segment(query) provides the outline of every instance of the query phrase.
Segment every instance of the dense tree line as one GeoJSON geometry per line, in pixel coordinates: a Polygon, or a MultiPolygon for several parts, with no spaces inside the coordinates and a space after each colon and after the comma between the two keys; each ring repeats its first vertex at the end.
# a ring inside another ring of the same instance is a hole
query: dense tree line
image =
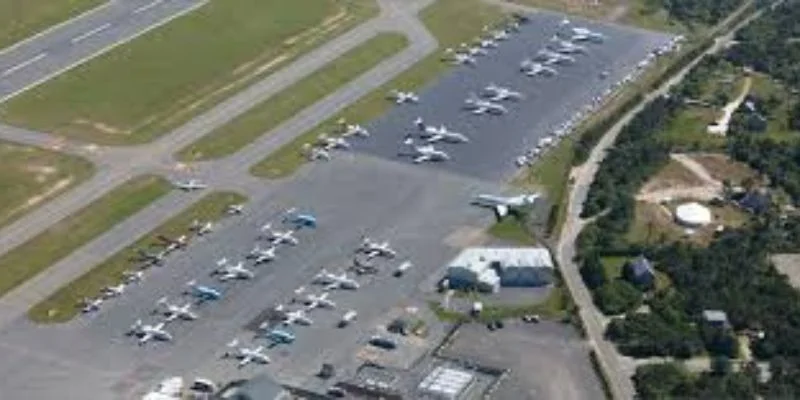
{"type": "Polygon", "coordinates": [[[740,0],[659,0],[664,8],[668,11],[671,17],[689,25],[701,24],[710,25],[714,25],[722,20],[743,2],[740,0]]]}
{"type": "Polygon", "coordinates": [[[647,365],[637,368],[636,373],[633,379],[637,391],[638,397],[644,400],[678,398],[717,399],[755,399],[758,394],[757,371],[752,367],[745,368],[743,372],[733,373],[722,373],[718,372],[704,373],[697,376],[686,371],[679,363],[664,363],[647,365]]]}
{"type": "Polygon", "coordinates": [[[790,195],[795,203],[800,202],[800,146],[777,141],[748,134],[734,134],[729,141],[728,151],[731,157],[747,164],[752,168],[769,178],[771,184],[776,187],[780,187],[790,195]]]}

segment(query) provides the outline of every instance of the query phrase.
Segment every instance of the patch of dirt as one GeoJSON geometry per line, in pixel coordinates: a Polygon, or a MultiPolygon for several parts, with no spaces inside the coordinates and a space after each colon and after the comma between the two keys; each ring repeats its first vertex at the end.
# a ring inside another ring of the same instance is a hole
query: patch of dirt
{"type": "Polygon", "coordinates": [[[711,200],[720,196],[723,188],[721,181],[717,180],[706,170],[704,166],[685,154],[671,154],[671,160],[669,164],[647,182],[636,197],[637,200],[655,203],[677,199],[711,200]]]}
{"type": "Polygon", "coordinates": [[[37,183],[44,183],[51,176],[57,173],[58,171],[55,167],[44,165],[35,165],[31,164],[23,167],[24,171],[35,174],[34,179],[37,183]]]}
{"type": "Polygon", "coordinates": [[[132,132],[128,130],[124,130],[102,122],[88,120],[86,119],[78,119],[73,121],[74,124],[81,126],[86,126],[90,127],[95,130],[106,134],[115,135],[128,135],[132,132]]]}
{"type": "Polygon", "coordinates": [[[791,285],[800,290],[800,254],[793,254],[776,254],[771,257],[771,260],[774,264],[776,268],[780,272],[787,276],[791,285]]]}
{"type": "Polygon", "coordinates": [[[748,179],[758,179],[758,173],[745,164],[737,161],[731,160],[727,155],[716,153],[704,153],[700,154],[694,154],[690,157],[703,167],[713,179],[720,181],[727,179],[734,185],[739,185],[744,181],[748,179]]]}

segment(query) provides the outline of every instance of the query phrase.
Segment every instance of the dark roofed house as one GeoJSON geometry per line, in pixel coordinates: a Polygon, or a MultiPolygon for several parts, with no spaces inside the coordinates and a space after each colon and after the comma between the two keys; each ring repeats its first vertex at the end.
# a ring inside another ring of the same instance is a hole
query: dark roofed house
{"type": "Polygon", "coordinates": [[[768,192],[757,190],[751,190],[744,195],[738,202],[740,207],[754,214],[762,214],[769,210],[771,203],[771,198],[768,192]]]}
{"type": "Polygon", "coordinates": [[[729,323],[726,312],[719,310],[704,310],[702,314],[703,316],[703,320],[708,324],[712,326],[725,328],[729,326],[729,323]]]}
{"type": "Polygon", "coordinates": [[[231,382],[220,391],[215,398],[218,400],[286,400],[290,399],[290,395],[288,391],[264,373],[247,380],[243,380],[231,382]]]}
{"type": "Polygon", "coordinates": [[[655,277],[655,273],[651,263],[645,256],[639,256],[634,260],[626,263],[623,267],[622,275],[624,279],[641,288],[648,290],[654,288],[655,277]]]}

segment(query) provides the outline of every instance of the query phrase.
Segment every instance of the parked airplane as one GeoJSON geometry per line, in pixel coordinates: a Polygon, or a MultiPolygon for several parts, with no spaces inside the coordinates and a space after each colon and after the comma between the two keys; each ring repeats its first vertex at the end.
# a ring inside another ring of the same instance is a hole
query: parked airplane
{"type": "Polygon", "coordinates": [[[160,240],[160,241],[166,245],[165,252],[170,253],[176,250],[180,249],[184,249],[188,244],[188,238],[186,235],[182,235],[176,238],[170,238],[164,235],[160,235],[156,237],[160,240]]]}
{"type": "Polygon", "coordinates": [[[306,156],[309,161],[314,161],[318,160],[329,161],[331,158],[330,152],[322,148],[313,146],[309,143],[304,143],[301,147],[301,153],[306,156]]]}
{"type": "Polygon", "coordinates": [[[354,136],[361,137],[369,137],[370,133],[364,128],[358,124],[348,124],[344,119],[340,119],[338,122],[341,128],[341,136],[347,138],[354,136]]]}
{"type": "Polygon", "coordinates": [[[278,305],[274,310],[283,313],[282,320],[282,324],[285,325],[299,324],[300,325],[312,325],[313,321],[306,315],[304,310],[300,309],[293,311],[286,311],[284,305],[278,305]]]}
{"type": "Polygon", "coordinates": [[[161,297],[156,303],[156,307],[154,311],[165,316],[164,322],[170,322],[176,319],[190,320],[194,320],[198,318],[198,315],[191,311],[191,303],[187,303],[182,306],[170,303],[169,302],[167,297],[161,297]]]}
{"type": "Polygon", "coordinates": [[[119,296],[123,294],[126,287],[125,283],[120,283],[120,284],[103,288],[102,293],[102,297],[106,299],[119,296]]]}
{"type": "Polygon", "coordinates": [[[490,101],[517,100],[521,100],[524,96],[520,92],[512,90],[506,87],[500,86],[494,83],[491,83],[484,88],[484,94],[488,97],[490,101]]]}
{"type": "Polygon", "coordinates": [[[414,92],[406,91],[392,90],[389,94],[389,99],[393,100],[396,104],[413,103],[419,103],[419,98],[414,92]]]}
{"type": "Polygon", "coordinates": [[[309,213],[297,213],[297,211],[294,207],[286,211],[282,222],[285,224],[291,224],[295,226],[295,228],[300,228],[305,227],[316,228],[317,220],[315,216],[309,213]]]}
{"type": "Polygon", "coordinates": [[[290,230],[282,231],[272,230],[272,226],[268,223],[261,228],[262,233],[267,240],[274,246],[281,244],[288,244],[293,246],[298,244],[299,242],[297,238],[293,236],[294,231],[290,230]]]}
{"type": "Polygon", "coordinates": [[[484,49],[488,49],[497,48],[498,44],[495,40],[486,38],[479,38],[476,42],[479,47],[484,49]]]}
{"type": "Polygon", "coordinates": [[[364,236],[360,245],[357,251],[366,254],[368,258],[373,258],[378,256],[388,258],[394,258],[396,255],[396,251],[391,248],[388,241],[378,242],[374,241],[368,237],[364,236]]]}
{"type": "Polygon", "coordinates": [[[445,56],[443,59],[444,61],[448,61],[456,65],[473,65],[476,63],[476,59],[472,56],[468,54],[455,51],[451,48],[447,48],[445,51],[445,56]]]}
{"type": "Polygon", "coordinates": [[[477,46],[470,46],[465,43],[461,43],[459,51],[463,54],[464,53],[472,57],[481,56],[487,55],[489,53],[484,49],[477,46]]]}
{"type": "Polygon", "coordinates": [[[448,130],[443,124],[437,127],[426,125],[421,117],[418,117],[414,122],[420,131],[420,137],[429,143],[434,143],[439,141],[453,143],[464,143],[469,141],[468,137],[460,133],[448,130]]]}
{"type": "Polygon", "coordinates": [[[562,40],[556,36],[553,40],[552,48],[555,52],[563,54],[585,54],[587,50],[584,46],[577,45],[569,41],[562,40]]]}
{"type": "Polygon", "coordinates": [[[601,33],[592,31],[586,28],[580,27],[573,27],[572,30],[573,35],[571,38],[572,41],[589,41],[597,43],[602,43],[606,37],[601,33]]]}
{"type": "Polygon", "coordinates": [[[207,188],[207,184],[206,184],[194,179],[186,181],[177,181],[173,182],[174,186],[181,190],[187,191],[191,191],[203,189],[207,188]]]}
{"type": "Polygon", "coordinates": [[[576,61],[574,57],[564,54],[546,49],[541,49],[537,54],[537,59],[543,60],[545,65],[560,64],[571,64],[576,61]]]}
{"type": "Polygon", "coordinates": [[[233,204],[226,207],[226,213],[229,214],[242,214],[244,210],[244,204],[233,204]]]}
{"type": "Polygon", "coordinates": [[[329,272],[324,269],[314,277],[313,282],[317,284],[326,285],[326,290],[339,289],[355,290],[361,287],[358,282],[351,278],[347,277],[345,273],[338,275],[329,272]]]}
{"type": "Polygon", "coordinates": [[[498,218],[501,218],[507,215],[510,210],[515,209],[533,204],[539,197],[538,194],[511,196],[500,196],[485,194],[480,194],[473,199],[472,203],[481,206],[493,208],[498,218]]]}
{"type": "Polygon", "coordinates": [[[101,296],[97,298],[93,299],[88,298],[84,298],[81,303],[82,307],[82,313],[88,313],[98,311],[104,300],[101,296]]]}
{"type": "Polygon", "coordinates": [[[551,76],[557,75],[559,73],[553,68],[540,63],[527,59],[520,64],[520,69],[525,75],[533,77],[538,75],[551,76]]]}
{"type": "Polygon", "coordinates": [[[138,343],[142,345],[153,339],[164,341],[171,341],[173,338],[171,334],[164,330],[165,325],[164,321],[155,325],[143,324],[141,320],[137,320],[131,327],[128,334],[136,336],[139,338],[138,343]]]}
{"type": "Polygon", "coordinates": [[[252,362],[263,364],[267,364],[271,362],[270,358],[263,352],[263,346],[259,346],[251,348],[245,347],[240,347],[238,339],[234,339],[226,346],[233,349],[233,351],[226,351],[223,357],[231,357],[236,359],[240,362],[236,365],[240,368],[252,362]]]}
{"type": "Polygon", "coordinates": [[[139,270],[135,271],[127,270],[122,272],[123,281],[128,284],[136,282],[140,282],[144,277],[144,271],[139,270]]]}
{"type": "Polygon", "coordinates": [[[504,114],[508,111],[506,107],[500,104],[493,102],[480,99],[472,93],[470,97],[465,100],[465,108],[469,110],[473,114],[479,115],[480,114],[492,114],[497,115],[504,114]]]}
{"type": "Polygon", "coordinates": [[[292,332],[285,330],[276,328],[267,330],[266,331],[267,327],[262,325],[260,328],[264,330],[263,337],[271,342],[270,347],[282,344],[290,344],[294,342],[296,337],[292,332]]]}
{"type": "Polygon", "coordinates": [[[214,222],[208,221],[204,223],[200,221],[195,219],[191,224],[189,228],[190,231],[195,232],[199,236],[203,236],[207,234],[212,232],[214,228],[213,223],[214,222]]]}
{"type": "Polygon", "coordinates": [[[219,268],[214,271],[214,275],[218,275],[220,281],[225,281],[233,279],[251,279],[255,277],[255,274],[251,270],[244,268],[242,261],[236,264],[229,264],[226,259],[221,259],[218,263],[219,268]]]}
{"type": "Polygon", "coordinates": [[[307,309],[309,310],[322,307],[329,308],[335,308],[337,304],[328,298],[329,293],[325,292],[320,295],[308,294],[303,302],[307,309]]]}
{"type": "Polygon", "coordinates": [[[506,30],[500,29],[499,30],[495,30],[491,32],[490,33],[491,38],[496,41],[500,41],[509,39],[510,36],[506,30]]]}
{"type": "Polygon", "coordinates": [[[210,286],[202,285],[198,285],[195,280],[192,280],[187,283],[188,288],[185,292],[185,294],[189,294],[199,299],[200,301],[217,300],[221,299],[223,297],[223,293],[219,290],[210,286]]]}
{"type": "Polygon", "coordinates": [[[331,150],[336,149],[343,150],[350,149],[351,145],[342,137],[332,136],[323,133],[318,136],[317,144],[326,150],[331,150]]]}
{"type": "Polygon", "coordinates": [[[446,161],[450,160],[450,156],[444,151],[437,149],[432,145],[415,146],[412,138],[406,138],[403,143],[411,148],[411,151],[406,152],[402,151],[398,154],[402,156],[404,155],[412,157],[413,163],[446,161]]]}
{"type": "Polygon", "coordinates": [[[144,262],[150,265],[162,265],[167,253],[166,249],[156,253],[150,252],[140,249],[138,251],[139,257],[135,260],[139,261],[144,262]]]}
{"type": "Polygon", "coordinates": [[[257,244],[252,251],[248,254],[247,258],[255,260],[255,264],[261,264],[270,261],[274,260],[276,257],[276,246],[271,246],[266,249],[261,249],[257,244]]]}

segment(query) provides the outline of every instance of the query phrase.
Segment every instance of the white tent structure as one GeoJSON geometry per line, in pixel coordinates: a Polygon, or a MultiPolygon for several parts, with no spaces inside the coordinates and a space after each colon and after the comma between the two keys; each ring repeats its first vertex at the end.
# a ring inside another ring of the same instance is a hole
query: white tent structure
{"type": "Polygon", "coordinates": [[[675,211],[675,218],[678,223],[684,226],[693,228],[707,225],[712,222],[712,214],[708,208],[696,202],[692,202],[679,205],[675,211]]]}

